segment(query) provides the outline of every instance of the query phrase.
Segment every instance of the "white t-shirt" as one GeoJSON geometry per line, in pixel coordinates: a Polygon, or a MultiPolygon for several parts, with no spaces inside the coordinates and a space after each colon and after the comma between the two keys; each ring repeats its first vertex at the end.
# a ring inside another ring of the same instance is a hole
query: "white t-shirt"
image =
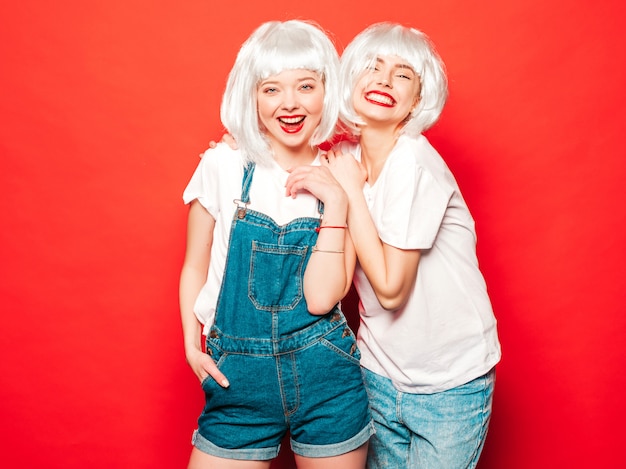
{"type": "MultiPolygon", "coordinates": [[[[239,150],[232,150],[225,144],[218,144],[217,148],[207,150],[201,160],[183,194],[183,200],[187,204],[197,199],[216,220],[207,281],[201,290],[194,306],[194,312],[203,326],[203,333],[207,333],[214,320],[216,304],[223,278],[230,234],[231,224],[237,206],[233,200],[241,198],[244,164],[239,150]]],[[[308,217],[319,218],[317,199],[308,193],[300,193],[295,199],[285,195],[285,182],[289,174],[273,161],[270,166],[256,165],[250,189],[250,203],[247,208],[266,214],[281,226],[299,217],[308,217]]],[[[319,165],[319,154],[312,164],[319,165]]]]}
{"type": "MultiPolygon", "coordinates": [[[[400,310],[390,311],[383,309],[359,264],[353,280],[359,295],[361,321],[358,333],[359,346],[362,354],[361,364],[375,373],[388,377],[400,391],[412,393],[434,393],[458,386],[486,373],[499,361],[501,353],[496,328],[496,322],[484,280],[478,266],[474,222],[452,174],[439,154],[423,135],[416,138],[402,136],[387,159],[380,175],[373,185],[365,184],[364,193],[373,220],[382,241],[399,249],[420,249],[421,253],[415,286],[405,305],[400,310]]],[[[352,153],[360,161],[360,147],[343,141],[339,146],[344,153],[352,153]]]]}

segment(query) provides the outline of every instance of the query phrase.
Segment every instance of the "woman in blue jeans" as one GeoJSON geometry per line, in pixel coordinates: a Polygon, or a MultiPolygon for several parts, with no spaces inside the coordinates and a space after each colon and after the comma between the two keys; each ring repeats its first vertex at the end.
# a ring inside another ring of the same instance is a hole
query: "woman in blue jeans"
{"type": "Polygon", "coordinates": [[[341,119],[350,133],[351,142],[343,141],[321,163],[329,168],[345,190],[349,198],[348,224],[359,262],[353,280],[360,299],[360,323],[358,341],[366,384],[377,431],[370,441],[368,468],[401,468],[456,469],[476,467],[484,443],[491,413],[495,366],[501,357],[496,322],[476,255],[476,237],[473,220],[452,173],[422,132],[437,121],[447,98],[447,81],[443,63],[429,40],[421,31],[395,24],[383,23],[368,27],[348,45],[341,57],[341,119]]]}
{"type": "Polygon", "coordinates": [[[184,193],[184,201],[190,205],[185,259],[180,278],[180,302],[186,359],[205,390],[206,402],[194,433],[189,468],[269,468],[287,431],[298,468],[364,468],[368,441],[373,430],[354,337],[338,305],[350,287],[356,255],[346,228],[347,200],[345,192],[320,161],[321,152],[316,146],[332,136],[338,116],[337,76],[338,57],[330,40],[318,27],[302,21],[269,22],[258,28],[240,49],[222,100],[222,123],[239,141],[239,151],[222,144],[206,152],[184,193]],[[290,167],[301,166],[297,180],[291,180],[289,196],[284,190],[290,167]],[[206,335],[206,354],[200,340],[206,335]]]}

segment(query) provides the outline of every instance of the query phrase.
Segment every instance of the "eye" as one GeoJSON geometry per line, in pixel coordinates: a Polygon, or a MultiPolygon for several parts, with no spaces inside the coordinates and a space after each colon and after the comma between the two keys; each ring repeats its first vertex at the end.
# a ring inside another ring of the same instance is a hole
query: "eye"
{"type": "Polygon", "coordinates": [[[278,89],[274,87],[267,87],[262,90],[262,92],[265,94],[274,94],[278,92],[278,89]]]}
{"type": "Polygon", "coordinates": [[[401,79],[409,80],[413,80],[415,76],[415,74],[413,70],[407,67],[400,67],[396,70],[396,74],[395,76],[401,79]]]}
{"type": "Polygon", "coordinates": [[[301,85],[300,89],[306,91],[311,91],[315,89],[316,88],[315,84],[311,83],[305,83],[301,85]]]}

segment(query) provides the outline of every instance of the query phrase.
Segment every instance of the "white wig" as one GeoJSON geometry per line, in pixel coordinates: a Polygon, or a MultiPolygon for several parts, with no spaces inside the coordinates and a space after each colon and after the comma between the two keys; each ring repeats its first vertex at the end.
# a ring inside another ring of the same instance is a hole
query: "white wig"
{"type": "Polygon", "coordinates": [[[364,125],[363,121],[357,114],[353,106],[353,92],[360,76],[379,56],[396,56],[408,62],[420,78],[420,100],[402,128],[400,133],[416,136],[433,125],[438,120],[448,96],[447,78],[444,65],[429,38],[419,30],[397,24],[383,22],[372,25],[357,35],[346,48],[341,57],[340,76],[341,83],[340,112],[340,120],[354,136],[360,134],[359,125],[364,125]]]}
{"type": "Polygon", "coordinates": [[[260,126],[257,109],[257,87],[262,80],[286,70],[305,69],[318,73],[324,84],[325,89],[322,118],[310,141],[311,146],[319,145],[331,138],[336,129],[339,110],[338,75],[339,61],[337,52],[332,42],[322,29],[314,23],[298,20],[291,20],[283,22],[274,21],[265,23],[255,30],[242,46],[238,54],[234,65],[229,75],[221,106],[221,120],[226,129],[236,140],[245,160],[261,164],[269,162],[272,157],[271,147],[260,126]]]}

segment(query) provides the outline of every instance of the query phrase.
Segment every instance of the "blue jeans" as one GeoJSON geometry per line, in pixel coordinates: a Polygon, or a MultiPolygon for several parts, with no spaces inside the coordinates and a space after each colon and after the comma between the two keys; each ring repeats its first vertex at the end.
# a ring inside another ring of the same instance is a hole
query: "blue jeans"
{"type": "Polygon", "coordinates": [[[476,468],[484,443],[492,410],[492,399],[495,381],[495,370],[458,387],[442,392],[431,394],[411,394],[398,391],[388,379],[363,368],[364,378],[375,423],[376,432],[370,440],[368,459],[368,469],[457,469],[476,468]]]}

